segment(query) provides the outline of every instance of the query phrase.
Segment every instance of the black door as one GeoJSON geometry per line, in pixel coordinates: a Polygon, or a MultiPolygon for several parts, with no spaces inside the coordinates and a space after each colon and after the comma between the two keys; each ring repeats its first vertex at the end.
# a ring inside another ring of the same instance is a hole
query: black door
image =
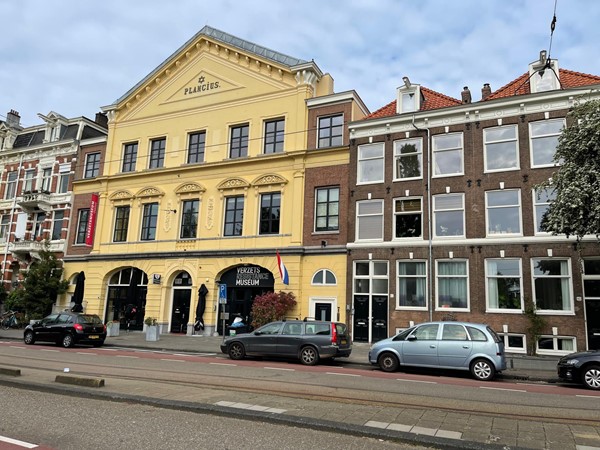
{"type": "Polygon", "coordinates": [[[388,337],[388,300],[387,296],[373,296],[372,312],[373,316],[372,325],[372,342],[376,342],[388,337]]]}
{"type": "Polygon", "coordinates": [[[354,341],[361,342],[368,342],[369,336],[369,297],[358,295],[354,297],[354,341]]]}
{"type": "Polygon", "coordinates": [[[600,300],[586,300],[586,319],[587,323],[588,345],[588,349],[600,349],[600,300]]]}
{"type": "Polygon", "coordinates": [[[331,304],[329,303],[316,303],[315,306],[315,320],[330,321],[331,321],[331,304]]]}
{"type": "Polygon", "coordinates": [[[173,306],[171,320],[171,326],[170,333],[187,333],[187,327],[189,316],[191,293],[191,289],[173,289],[173,306]]]}

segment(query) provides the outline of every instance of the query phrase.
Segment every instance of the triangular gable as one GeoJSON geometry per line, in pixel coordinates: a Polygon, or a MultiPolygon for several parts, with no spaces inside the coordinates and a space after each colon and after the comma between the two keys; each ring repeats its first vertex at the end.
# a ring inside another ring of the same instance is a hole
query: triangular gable
{"type": "MultiPolygon", "coordinates": [[[[502,98],[510,97],[518,95],[523,95],[531,93],[530,89],[529,74],[525,73],[509,83],[490,94],[485,100],[486,101],[502,98]]],[[[560,83],[563,89],[573,88],[592,85],[596,84],[600,84],[600,76],[591,75],[564,69],[559,69],[559,73],[560,83]]]]}

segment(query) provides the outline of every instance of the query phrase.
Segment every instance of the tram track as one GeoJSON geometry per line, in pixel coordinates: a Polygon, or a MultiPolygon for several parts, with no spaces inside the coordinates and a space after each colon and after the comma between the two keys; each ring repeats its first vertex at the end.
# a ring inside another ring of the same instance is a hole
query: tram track
{"type": "MultiPolygon", "coordinates": [[[[166,387],[180,387],[182,391],[209,390],[215,393],[220,391],[279,397],[284,397],[315,401],[335,402],[341,404],[357,404],[376,407],[419,410],[428,409],[436,409],[446,412],[477,414],[483,416],[530,420],[534,417],[538,421],[587,425],[598,425],[597,410],[521,405],[491,403],[474,399],[458,402],[454,399],[437,397],[433,391],[430,395],[391,392],[388,388],[394,387],[394,384],[380,382],[377,388],[339,387],[308,382],[304,380],[291,382],[283,380],[267,379],[250,379],[230,373],[213,374],[182,371],[178,364],[178,370],[159,368],[151,368],[151,375],[147,371],[115,364],[97,363],[93,361],[80,362],[54,361],[47,358],[30,355],[19,355],[17,363],[14,357],[0,356],[0,366],[11,366],[20,369],[24,372],[34,371],[43,374],[49,381],[66,364],[72,364],[71,374],[84,377],[101,377],[107,380],[106,390],[110,390],[111,380],[116,384],[123,382],[135,385],[142,383],[154,386],[157,393],[166,387]]],[[[210,363],[215,358],[203,357],[196,357],[189,355],[197,363],[210,363]]]]}

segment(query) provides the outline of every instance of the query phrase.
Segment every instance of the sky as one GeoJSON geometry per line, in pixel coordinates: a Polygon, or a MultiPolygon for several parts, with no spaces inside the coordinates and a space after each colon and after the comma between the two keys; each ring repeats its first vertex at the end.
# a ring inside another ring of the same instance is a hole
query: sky
{"type": "Polygon", "coordinates": [[[599,76],[600,0],[306,0],[300,1],[278,0],[125,0],[84,1],[80,0],[0,0],[0,121],[10,109],[20,112],[22,126],[43,124],[37,114],[53,111],[69,118],[85,116],[93,119],[102,106],[110,105],[151,72],[206,25],[298,59],[314,60],[321,70],[332,75],[336,92],[355,90],[370,110],[374,111],[393,100],[404,75],[415,83],[459,99],[464,86],[469,86],[474,101],[480,100],[483,83],[489,83],[494,91],[526,72],[529,63],[538,59],[540,50],[546,49],[562,68],[599,76]],[[551,41],[551,24],[556,6],[557,22],[551,41]]]}

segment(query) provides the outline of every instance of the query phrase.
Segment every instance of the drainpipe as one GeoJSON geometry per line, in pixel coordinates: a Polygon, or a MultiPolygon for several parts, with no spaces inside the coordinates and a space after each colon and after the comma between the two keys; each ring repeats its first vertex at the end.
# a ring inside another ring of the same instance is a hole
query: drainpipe
{"type": "Polygon", "coordinates": [[[429,128],[423,129],[418,128],[415,124],[415,117],[413,113],[412,122],[412,126],[418,131],[425,131],[427,135],[427,185],[428,233],[428,262],[429,268],[427,282],[428,293],[429,299],[428,303],[429,321],[433,321],[433,300],[432,296],[433,272],[433,260],[432,237],[432,205],[431,182],[432,177],[431,173],[432,159],[432,154],[431,137],[429,128]]]}
{"type": "Polygon", "coordinates": [[[11,206],[9,228],[7,236],[5,248],[3,257],[2,274],[2,282],[4,285],[5,279],[6,267],[9,250],[9,243],[11,243],[10,238],[14,217],[14,213],[16,208],[17,196],[17,190],[19,186],[19,181],[22,169],[22,164],[24,156],[22,152],[20,156],[19,165],[17,171],[17,182],[15,191],[15,195],[11,206]]]}

